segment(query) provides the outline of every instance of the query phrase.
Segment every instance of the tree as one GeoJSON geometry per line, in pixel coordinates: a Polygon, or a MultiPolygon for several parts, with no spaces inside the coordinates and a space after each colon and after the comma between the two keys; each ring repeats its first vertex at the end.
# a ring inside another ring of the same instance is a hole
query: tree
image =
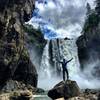
{"type": "Polygon", "coordinates": [[[95,0],[96,4],[95,10],[99,16],[100,14],[100,0],[96,0],[96,2],[95,0]]]}
{"type": "Polygon", "coordinates": [[[86,15],[88,16],[91,12],[91,7],[89,3],[88,2],[86,7],[87,9],[86,15]]]}

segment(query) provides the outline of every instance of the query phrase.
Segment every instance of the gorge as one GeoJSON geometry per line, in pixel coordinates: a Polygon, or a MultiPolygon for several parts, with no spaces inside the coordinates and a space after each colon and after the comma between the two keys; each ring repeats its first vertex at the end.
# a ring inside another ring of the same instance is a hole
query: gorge
{"type": "MultiPolygon", "coordinates": [[[[81,24],[77,23],[75,23],[75,25],[76,27],[69,28],[69,30],[66,29],[68,28],[63,25],[68,25],[62,21],[64,20],[64,22],[66,17],[65,15],[69,12],[64,12],[63,10],[65,6],[59,1],[54,0],[56,1],[49,0],[49,1],[44,0],[39,1],[36,1],[36,7],[33,13],[33,15],[32,19],[27,23],[33,26],[33,28],[42,30],[41,31],[43,35],[44,33],[44,38],[46,39],[47,43],[44,48],[43,52],[41,56],[42,57],[41,64],[42,65],[37,68],[38,72],[38,74],[41,78],[42,77],[39,82],[39,86],[43,88],[51,88],[53,84],[55,84],[61,80],[62,80],[62,73],[61,65],[56,61],[58,60],[62,60],[63,58],[68,59],[72,58],[73,56],[74,60],[70,63],[68,65],[69,72],[70,74],[70,78],[77,81],[78,82],[80,87],[83,88],[96,88],[100,87],[99,84],[99,79],[95,78],[93,74],[92,76],[92,72],[94,68],[98,63],[99,62],[97,56],[94,59],[94,54],[91,55],[93,55],[92,59],[90,54],[89,56],[89,61],[82,63],[85,65],[85,69],[83,71],[82,69],[82,65],[81,61],[84,57],[85,56],[83,50],[81,56],[80,53],[81,47],[83,48],[85,46],[81,46],[81,37],[83,36],[80,36],[81,28],[80,28],[83,22],[81,20],[81,24]],[[60,9],[60,12],[56,12],[56,9],[60,9]],[[47,83],[48,85],[46,86],[43,84],[47,83]],[[50,3],[52,7],[52,8],[49,7],[50,3]],[[61,20],[60,22],[55,19],[61,20]],[[52,11],[49,13],[48,15],[48,11],[52,11]],[[95,86],[95,83],[97,83],[97,86],[95,86]],[[92,61],[95,59],[97,61],[92,61]],[[81,57],[82,54],[82,59],[79,57],[81,57]],[[84,80],[84,83],[81,81],[84,80]],[[62,8],[59,7],[62,6],[62,8]],[[62,25],[62,26],[59,25],[63,24],[62,25]],[[62,18],[63,15],[63,20],[62,18]],[[51,87],[50,85],[51,82],[51,87]],[[77,46],[76,44],[77,42],[77,46]],[[81,66],[80,64],[81,62],[81,66]],[[43,73],[43,77],[42,75],[43,73]],[[80,25],[77,25],[78,24],[80,25]],[[77,30],[79,31],[76,31],[77,30]],[[94,63],[91,63],[92,62],[94,63]]],[[[80,16],[82,16],[86,13],[85,12],[84,10],[84,14],[80,16]]],[[[80,9],[82,5],[80,5],[80,9]]],[[[66,5],[68,2],[66,3],[65,1],[66,5]]],[[[75,6],[74,4],[73,8],[75,6]]],[[[70,23],[69,26],[71,25],[70,23]]],[[[86,54],[86,51],[85,52],[86,54]]],[[[34,61],[33,62],[34,64],[34,61]]]]}
{"type": "MultiPolygon", "coordinates": [[[[92,89],[96,89],[96,90],[100,89],[100,51],[100,33],[99,35],[100,29],[100,4],[99,0],[96,0],[95,6],[93,1],[89,0],[88,4],[86,0],[72,0],[68,1],[64,0],[4,0],[0,1],[0,93],[7,93],[13,91],[24,91],[28,90],[32,92],[32,96],[33,95],[38,92],[48,91],[50,89],[62,80],[62,65],[57,61],[62,61],[64,57],[66,60],[73,59],[68,65],[69,76],[71,80],[75,80],[78,84],[81,90],[87,88],[92,89]],[[87,3],[87,9],[85,8],[87,3]]],[[[27,93],[31,94],[30,92],[27,93]]]]}

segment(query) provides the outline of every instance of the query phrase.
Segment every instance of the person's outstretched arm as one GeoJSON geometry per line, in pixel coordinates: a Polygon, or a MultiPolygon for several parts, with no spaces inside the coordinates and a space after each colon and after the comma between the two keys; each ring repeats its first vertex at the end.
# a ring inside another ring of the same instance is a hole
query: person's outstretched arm
{"type": "Polygon", "coordinates": [[[67,63],[71,62],[73,58],[72,58],[65,63],[67,63]]]}

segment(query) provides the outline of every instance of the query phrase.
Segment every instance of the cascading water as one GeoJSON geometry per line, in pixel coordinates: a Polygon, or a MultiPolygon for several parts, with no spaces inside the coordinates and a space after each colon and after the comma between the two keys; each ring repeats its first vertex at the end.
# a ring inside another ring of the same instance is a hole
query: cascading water
{"type": "Polygon", "coordinates": [[[62,52],[59,54],[63,55],[64,58],[68,60],[72,58],[74,59],[69,63],[68,64],[68,68],[70,75],[70,77],[73,77],[73,75],[77,74],[77,73],[79,69],[79,63],[77,51],[76,40],[67,40],[63,42],[62,41],[61,47],[62,45],[63,49],[59,51],[62,52]]]}
{"type": "Polygon", "coordinates": [[[39,69],[36,70],[38,70],[39,78],[38,87],[44,88],[46,90],[52,88],[52,86],[58,82],[60,81],[57,81],[61,79],[58,78],[58,79],[54,77],[54,74],[52,75],[53,68],[52,70],[51,65],[49,62],[50,61],[49,52],[49,47],[50,41],[48,40],[43,52],[41,64],[39,69]]]}
{"type": "MultiPolygon", "coordinates": [[[[42,30],[41,31],[44,35],[45,39],[49,40],[48,41],[44,49],[42,56],[41,64],[40,68],[36,69],[38,70],[39,80],[39,87],[46,89],[48,89],[52,87],[57,83],[62,80],[62,76],[60,75],[59,74],[58,78],[56,74],[59,69],[61,72],[61,66],[57,61],[57,59],[61,60],[64,58],[68,60],[72,58],[72,57],[74,58],[68,65],[68,69],[70,74],[70,78],[77,81],[80,87],[83,88],[95,88],[95,82],[100,83],[96,80],[90,81],[85,75],[85,74],[88,75],[89,69],[87,69],[83,72],[79,69],[79,64],[77,51],[76,40],[79,35],[80,37],[81,28],[83,24],[83,21],[85,13],[85,5],[86,0],[77,0],[77,3],[76,0],[36,0],[36,8],[33,13],[33,17],[28,23],[32,25],[33,25],[34,28],[38,29],[42,30]],[[71,39],[63,39],[66,38],[66,37],[71,39]],[[84,84],[83,82],[84,80],[84,84]],[[72,17],[73,16],[75,17],[72,17]],[[53,48],[50,48],[51,47],[53,48]]],[[[87,68],[90,68],[89,67],[89,64],[85,65],[88,66],[87,68]]],[[[98,87],[100,87],[99,85],[98,83],[98,87]]],[[[91,65],[95,65],[95,62],[94,64],[91,65]]]]}
{"type": "Polygon", "coordinates": [[[39,69],[38,68],[39,76],[39,82],[38,86],[46,89],[51,88],[53,87],[51,86],[55,86],[54,85],[62,80],[62,70],[58,70],[62,68],[60,64],[59,64],[57,60],[63,61],[61,60],[64,58],[68,60],[72,58],[72,57],[74,58],[72,62],[68,64],[68,69],[70,74],[70,78],[71,78],[78,73],[79,67],[79,63],[77,53],[77,47],[75,43],[75,40],[70,40],[58,39],[59,41],[58,43],[57,39],[53,40],[52,40],[48,41],[44,49],[42,57],[41,65],[39,69]],[[49,44],[50,46],[50,41],[53,43],[51,43],[52,47],[52,52],[49,52],[50,47],[49,44]],[[52,64],[51,65],[50,60],[52,60],[54,64],[52,64]],[[52,55],[52,58],[50,58],[50,55],[52,55]],[[49,85],[44,85],[46,83],[49,85]]]}
{"type": "Polygon", "coordinates": [[[50,65],[49,60],[50,59],[49,56],[49,41],[48,41],[43,51],[42,59],[39,71],[41,74],[40,78],[44,77],[43,78],[46,76],[49,78],[51,77],[50,69],[50,65]]]}

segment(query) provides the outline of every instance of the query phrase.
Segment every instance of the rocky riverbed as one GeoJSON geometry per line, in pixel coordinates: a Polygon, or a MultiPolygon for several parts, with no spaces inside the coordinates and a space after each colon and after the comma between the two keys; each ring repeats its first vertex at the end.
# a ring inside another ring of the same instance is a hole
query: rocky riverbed
{"type": "MultiPolygon", "coordinates": [[[[86,90],[84,90],[85,92],[81,93],[79,96],[76,97],[70,98],[69,99],[65,99],[62,97],[62,98],[59,98],[55,100],[100,100],[100,91],[97,91],[97,90],[91,90],[89,89],[89,93],[86,92],[87,91],[87,89],[86,90]],[[97,91],[96,94],[95,91],[97,91]],[[92,93],[90,91],[92,91],[92,93]]],[[[41,95],[41,94],[38,94],[38,95],[32,95],[32,98],[29,99],[27,100],[53,100],[50,98],[46,94],[43,94],[41,95]]],[[[12,100],[12,99],[9,99],[11,95],[9,93],[3,94],[0,95],[0,100],[12,100]]],[[[19,100],[18,98],[17,100],[19,100]]],[[[82,91],[83,91],[83,90],[82,91]]],[[[23,100],[23,99],[22,99],[23,100]]]]}
{"type": "Polygon", "coordinates": [[[0,93],[0,100],[52,100],[52,99],[48,97],[48,92],[49,94],[49,96],[52,95],[51,97],[56,99],[53,99],[56,100],[100,100],[100,90],[98,89],[99,90],[91,89],[83,89],[85,90],[80,89],[79,88],[76,82],[74,81],[67,81],[67,83],[61,82],[57,84],[54,88],[49,91],[44,91],[44,90],[39,88],[35,88],[30,85],[25,85],[24,83],[11,80],[9,80],[0,93]],[[66,90],[63,93],[64,88],[64,86],[66,90]],[[65,98],[66,99],[63,98],[67,96],[68,97],[67,99],[65,98]],[[55,94],[56,92],[56,95],[54,95],[55,94]],[[66,88],[65,86],[66,84],[66,88]],[[78,91],[80,90],[80,92],[78,91]],[[56,98],[54,97],[56,96],[56,98]]]}

